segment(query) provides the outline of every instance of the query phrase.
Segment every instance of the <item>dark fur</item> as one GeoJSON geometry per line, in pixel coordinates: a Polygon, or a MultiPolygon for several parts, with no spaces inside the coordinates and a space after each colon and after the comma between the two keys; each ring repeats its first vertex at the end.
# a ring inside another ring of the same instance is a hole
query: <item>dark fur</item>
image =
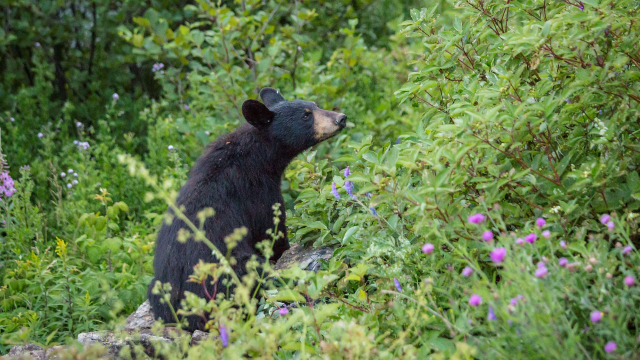
{"type": "MultiPolygon", "coordinates": [[[[320,111],[314,103],[303,101],[285,101],[274,89],[264,88],[260,94],[265,104],[249,99],[243,105],[243,114],[248,122],[233,132],[222,136],[210,144],[191,170],[189,179],[179,192],[177,204],[184,207],[186,216],[197,226],[197,213],[207,207],[215,208],[215,216],[206,220],[204,227],[207,238],[224,254],[228,253],[223,238],[232,233],[234,229],[244,226],[248,228],[248,235],[231,251],[237,262],[233,269],[240,278],[246,274],[245,264],[253,254],[261,261],[265,261],[254,245],[268,238],[266,231],[273,228],[272,204],[280,203],[281,213],[278,231],[286,235],[274,244],[272,261],[276,261],[289,248],[281,188],[281,177],[286,167],[295,156],[322,140],[315,137],[313,115],[310,120],[306,111],[310,108],[320,111]]],[[[179,229],[188,227],[180,220],[175,217],[171,224],[163,224],[157,238],[154,262],[155,277],[149,287],[148,295],[155,317],[169,323],[176,323],[168,305],[161,303],[158,295],[153,295],[151,290],[157,280],[172,284],[171,303],[176,312],[186,290],[205,298],[203,285],[187,281],[199,259],[211,263],[217,262],[210,250],[204,243],[190,240],[183,244],[176,240],[179,229]]],[[[205,319],[190,316],[188,330],[204,329],[205,319]]],[[[343,129],[346,116],[325,111],[322,113],[337,117],[336,123],[343,129]]],[[[217,292],[231,293],[233,289],[227,289],[218,284],[217,292]]],[[[214,293],[214,284],[206,284],[209,294],[214,293]]]]}

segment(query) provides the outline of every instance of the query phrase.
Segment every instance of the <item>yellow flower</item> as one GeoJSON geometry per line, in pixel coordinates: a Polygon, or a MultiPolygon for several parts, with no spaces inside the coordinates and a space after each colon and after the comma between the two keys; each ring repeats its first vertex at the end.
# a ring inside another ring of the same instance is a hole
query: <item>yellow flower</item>
{"type": "Polygon", "coordinates": [[[56,248],[55,250],[56,254],[62,258],[65,258],[67,254],[67,244],[61,239],[57,237],[56,236],[57,241],[56,242],[56,248]]]}

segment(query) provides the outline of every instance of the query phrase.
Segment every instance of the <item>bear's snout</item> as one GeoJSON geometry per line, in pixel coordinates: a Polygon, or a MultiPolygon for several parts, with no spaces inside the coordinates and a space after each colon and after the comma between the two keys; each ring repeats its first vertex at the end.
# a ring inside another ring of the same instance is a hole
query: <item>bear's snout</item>
{"type": "Polygon", "coordinates": [[[339,113],[335,121],[335,124],[339,126],[342,130],[346,125],[347,116],[345,114],[339,113]]]}
{"type": "Polygon", "coordinates": [[[319,109],[314,111],[314,124],[315,136],[317,140],[322,141],[335,135],[346,127],[346,121],[347,117],[345,114],[319,109]]]}

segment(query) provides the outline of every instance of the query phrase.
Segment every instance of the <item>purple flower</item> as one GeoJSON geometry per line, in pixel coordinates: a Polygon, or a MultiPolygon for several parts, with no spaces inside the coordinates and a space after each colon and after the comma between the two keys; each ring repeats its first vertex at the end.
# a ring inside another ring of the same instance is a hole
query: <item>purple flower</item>
{"type": "Polygon", "coordinates": [[[616,350],[617,349],[617,345],[615,342],[611,341],[606,343],[604,348],[605,352],[610,353],[616,350]]]}
{"type": "Polygon", "coordinates": [[[488,313],[487,320],[489,321],[493,321],[497,319],[497,318],[493,309],[492,306],[489,306],[488,309],[488,313]]]}
{"type": "Polygon", "coordinates": [[[540,267],[538,267],[535,272],[534,275],[539,278],[544,278],[548,273],[548,271],[546,267],[544,266],[540,267]]]}
{"type": "Polygon", "coordinates": [[[340,196],[337,189],[335,182],[332,183],[332,188],[331,192],[336,199],[339,200],[340,200],[340,196]]]}
{"type": "Polygon", "coordinates": [[[545,230],[542,232],[542,236],[546,238],[547,240],[551,235],[551,234],[549,230],[545,230]]]}
{"type": "Polygon", "coordinates": [[[518,301],[518,299],[516,298],[511,298],[510,300],[510,304],[514,306],[516,306],[518,301]]]}
{"type": "Polygon", "coordinates": [[[396,144],[400,144],[401,140],[399,136],[398,136],[396,140],[396,144]]]}
{"type": "Polygon", "coordinates": [[[60,174],[61,178],[63,178],[67,175],[65,174],[67,173],[63,172],[60,174]]]}
{"type": "Polygon", "coordinates": [[[496,264],[500,264],[504,259],[505,256],[507,252],[506,248],[502,247],[499,247],[490,252],[490,256],[491,260],[496,264]]]}
{"type": "Polygon", "coordinates": [[[486,219],[485,215],[481,214],[482,213],[478,213],[468,217],[468,222],[470,223],[477,224],[482,222],[486,219]]]}
{"type": "Polygon", "coordinates": [[[44,136],[43,133],[39,133],[37,134],[38,138],[42,138],[44,136]]]}
{"type": "Polygon", "coordinates": [[[78,177],[78,174],[76,173],[73,174],[74,177],[78,177]]]}
{"type": "Polygon", "coordinates": [[[225,326],[224,323],[221,323],[219,329],[220,334],[220,338],[222,342],[223,347],[228,347],[229,341],[229,335],[225,326]]]}
{"type": "Polygon", "coordinates": [[[568,103],[566,104],[571,104],[571,103],[570,99],[566,98],[565,101],[568,103]]]}
{"type": "Polygon", "coordinates": [[[174,150],[174,146],[172,145],[170,145],[167,147],[169,151],[170,151],[174,150]]]}
{"type": "Polygon", "coordinates": [[[482,297],[476,294],[472,294],[469,300],[469,305],[473,306],[477,306],[481,304],[482,302],[482,297]]]}
{"type": "Polygon", "coordinates": [[[394,278],[394,284],[398,292],[402,292],[402,290],[399,280],[396,278],[394,278]]]}
{"type": "Polygon", "coordinates": [[[278,310],[279,315],[283,316],[288,314],[289,312],[289,310],[285,307],[283,307],[278,310]]]}
{"type": "Polygon", "coordinates": [[[567,265],[568,261],[566,258],[563,257],[559,259],[559,265],[563,267],[565,267],[567,265]]]}
{"type": "Polygon", "coordinates": [[[185,104],[184,107],[185,110],[189,111],[190,109],[189,105],[187,104],[185,104]]]}
{"type": "Polygon", "coordinates": [[[71,189],[72,188],[72,184],[71,183],[67,183],[67,188],[71,189]]]}
{"type": "Polygon", "coordinates": [[[15,192],[14,183],[14,181],[8,173],[9,172],[4,172],[0,173],[0,196],[3,195],[7,197],[7,198],[12,196],[15,192]]]}
{"type": "Polygon", "coordinates": [[[112,97],[115,101],[119,100],[119,95],[117,93],[113,93],[112,97]]]}
{"type": "Polygon", "coordinates": [[[591,312],[590,317],[591,322],[596,323],[600,321],[603,315],[603,313],[599,311],[596,310],[591,312]]]}
{"type": "Polygon", "coordinates": [[[430,254],[434,249],[435,248],[433,244],[429,243],[427,243],[423,245],[422,250],[423,253],[430,254]]]}
{"type": "Polygon", "coordinates": [[[38,42],[35,42],[35,47],[40,48],[41,46],[42,45],[38,42]]]}
{"type": "Polygon", "coordinates": [[[482,235],[483,240],[487,241],[491,241],[492,240],[494,236],[492,232],[490,231],[484,231],[482,235]]]}
{"type": "Polygon", "coordinates": [[[530,243],[534,243],[536,241],[537,237],[537,235],[533,233],[529,233],[525,238],[526,241],[530,243]]]}
{"type": "Polygon", "coordinates": [[[155,63],[152,67],[152,72],[155,72],[161,70],[164,66],[164,64],[162,63],[155,63]]]}
{"type": "Polygon", "coordinates": [[[633,248],[631,246],[627,246],[622,250],[622,254],[627,254],[633,251],[633,248]]]}
{"type": "Polygon", "coordinates": [[[378,215],[377,211],[376,210],[372,205],[370,208],[370,211],[371,209],[373,215],[377,217],[378,215]]]}
{"type": "Polygon", "coordinates": [[[559,243],[562,248],[565,249],[567,248],[566,242],[563,240],[561,241],[559,242],[561,243],[559,243]]]}
{"type": "Polygon", "coordinates": [[[605,214],[601,216],[600,221],[602,224],[606,224],[610,220],[610,216],[609,214],[605,214]]]}
{"type": "Polygon", "coordinates": [[[515,242],[516,244],[520,245],[524,244],[525,240],[521,238],[517,238],[515,242]]]}
{"type": "Polygon", "coordinates": [[[73,169],[68,169],[67,173],[68,172],[70,174],[74,172],[73,169]]]}
{"type": "Polygon", "coordinates": [[[543,218],[537,218],[536,221],[536,225],[541,228],[542,227],[546,224],[546,220],[543,218]]]}
{"type": "Polygon", "coordinates": [[[13,122],[15,122],[15,119],[12,117],[10,117],[10,121],[13,122]]]}
{"type": "MultiPolygon", "coordinates": [[[[601,115],[602,114],[602,110],[600,110],[597,112],[601,115]]],[[[607,33],[608,36],[608,29],[605,30],[607,33]]]]}
{"type": "Polygon", "coordinates": [[[77,123],[76,121],[76,126],[79,128],[83,126],[83,124],[82,123],[78,121],[77,123]]]}
{"type": "Polygon", "coordinates": [[[473,269],[471,267],[467,266],[462,270],[461,274],[466,277],[470,276],[473,272],[473,269]]]}
{"type": "Polygon", "coordinates": [[[78,140],[74,140],[73,143],[73,144],[77,145],[78,144],[78,140]]]}
{"type": "Polygon", "coordinates": [[[354,187],[352,182],[347,180],[344,185],[345,189],[350,196],[353,197],[354,197],[353,193],[354,187]]]}
{"type": "Polygon", "coordinates": [[[84,150],[87,150],[90,146],[88,142],[78,142],[77,147],[78,145],[78,149],[80,152],[84,150]]]}
{"type": "Polygon", "coordinates": [[[579,5],[579,9],[582,11],[584,11],[584,5],[582,3],[579,5]]]}
{"type": "Polygon", "coordinates": [[[609,231],[612,231],[614,229],[615,225],[613,221],[608,221],[606,224],[607,227],[609,231]]]}
{"type": "Polygon", "coordinates": [[[349,176],[350,174],[351,176],[351,173],[349,167],[350,166],[347,166],[344,171],[344,176],[345,178],[349,176]]]}
{"type": "Polygon", "coordinates": [[[372,194],[369,192],[367,192],[366,195],[370,200],[372,198],[372,194]]]}
{"type": "Polygon", "coordinates": [[[635,281],[634,277],[630,276],[626,276],[624,279],[624,283],[628,286],[632,286],[633,285],[635,281]]]}
{"type": "Polygon", "coordinates": [[[78,184],[78,180],[75,180],[75,178],[72,182],[73,185],[77,185],[78,184]]]}

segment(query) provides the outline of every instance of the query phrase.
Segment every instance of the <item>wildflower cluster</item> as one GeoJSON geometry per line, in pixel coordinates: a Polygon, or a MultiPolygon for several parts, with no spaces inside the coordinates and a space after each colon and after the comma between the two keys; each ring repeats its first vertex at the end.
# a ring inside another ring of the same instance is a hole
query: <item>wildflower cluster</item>
{"type": "Polygon", "coordinates": [[[14,193],[15,191],[14,182],[10,175],[6,171],[0,173],[0,196],[11,197],[14,193]]]}
{"type": "Polygon", "coordinates": [[[164,68],[164,64],[162,63],[154,63],[152,67],[152,72],[158,72],[162,74],[164,74],[164,70],[161,70],[164,68]]]}
{"type": "Polygon", "coordinates": [[[67,169],[69,170],[65,173],[64,171],[60,173],[60,177],[67,180],[68,181],[66,185],[67,188],[70,189],[79,183],[78,179],[78,174],[72,169],[67,169]]]}
{"type": "Polygon", "coordinates": [[[79,151],[81,152],[87,150],[90,146],[91,145],[87,142],[81,142],[77,140],[75,140],[74,139],[73,144],[77,146],[78,150],[79,151]]]}

